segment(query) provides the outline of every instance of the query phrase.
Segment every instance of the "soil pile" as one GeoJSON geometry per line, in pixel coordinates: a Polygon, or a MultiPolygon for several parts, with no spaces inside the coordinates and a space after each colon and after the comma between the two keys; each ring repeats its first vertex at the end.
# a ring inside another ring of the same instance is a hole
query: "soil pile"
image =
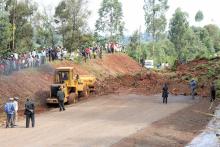
{"type": "Polygon", "coordinates": [[[93,75],[97,77],[97,79],[102,80],[109,76],[114,77],[121,75],[127,74],[131,74],[139,72],[141,68],[140,65],[131,58],[124,54],[113,54],[109,55],[105,55],[102,59],[93,59],[85,63],[76,64],[71,61],[55,61],[51,63],[44,65],[39,68],[27,69],[16,72],[9,76],[0,76],[0,101],[1,109],[3,104],[7,101],[9,97],[13,97],[17,96],[20,97],[20,105],[23,105],[25,100],[27,97],[35,99],[36,104],[41,106],[45,104],[45,100],[49,95],[50,85],[53,81],[53,74],[56,67],[64,66],[66,67],[70,66],[74,68],[74,74],[89,75],[93,75]]]}
{"type": "MultiPolygon", "coordinates": [[[[204,97],[208,97],[209,95],[211,82],[215,81],[217,84],[220,79],[219,73],[220,75],[220,58],[218,57],[211,59],[197,59],[187,63],[187,64],[178,65],[176,73],[177,74],[176,78],[182,83],[184,83],[188,84],[191,79],[195,79],[198,83],[198,87],[197,94],[204,97]]],[[[220,92],[219,95],[220,97],[220,92]]],[[[219,88],[220,90],[220,87],[219,88]]]]}

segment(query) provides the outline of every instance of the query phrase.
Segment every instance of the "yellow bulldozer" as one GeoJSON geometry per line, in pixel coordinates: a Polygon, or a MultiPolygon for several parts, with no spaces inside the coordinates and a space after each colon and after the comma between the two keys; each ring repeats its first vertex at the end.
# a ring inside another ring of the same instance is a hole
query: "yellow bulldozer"
{"type": "Polygon", "coordinates": [[[64,103],[69,103],[67,104],[76,103],[79,99],[79,97],[86,96],[88,96],[90,92],[94,91],[94,84],[96,80],[97,79],[93,76],[89,75],[74,75],[73,72],[73,67],[60,67],[55,69],[54,80],[53,84],[51,84],[50,95],[50,97],[46,99],[47,104],[58,104],[57,93],[57,92],[61,86],[65,94],[64,103]]]}

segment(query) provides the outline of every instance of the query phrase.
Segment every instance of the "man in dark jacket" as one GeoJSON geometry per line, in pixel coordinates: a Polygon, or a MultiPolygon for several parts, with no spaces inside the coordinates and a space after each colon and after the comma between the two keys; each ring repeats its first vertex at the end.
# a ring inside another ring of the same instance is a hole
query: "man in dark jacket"
{"type": "Polygon", "coordinates": [[[65,110],[64,105],[64,99],[65,95],[63,91],[62,92],[62,87],[60,87],[58,92],[57,93],[57,97],[59,105],[60,111],[64,110],[63,111],[65,110]]]}
{"type": "Polygon", "coordinates": [[[167,100],[169,92],[168,93],[168,88],[167,83],[165,83],[162,89],[162,90],[163,103],[166,103],[167,105],[167,100]]]}
{"type": "Polygon", "coordinates": [[[35,125],[35,106],[33,102],[29,100],[31,99],[27,98],[25,105],[25,110],[24,114],[26,115],[26,128],[29,128],[30,119],[31,119],[32,125],[33,128],[35,125]]]}
{"type": "Polygon", "coordinates": [[[216,88],[214,82],[212,82],[212,84],[210,88],[211,99],[210,100],[212,103],[215,99],[216,95],[216,88]]]}

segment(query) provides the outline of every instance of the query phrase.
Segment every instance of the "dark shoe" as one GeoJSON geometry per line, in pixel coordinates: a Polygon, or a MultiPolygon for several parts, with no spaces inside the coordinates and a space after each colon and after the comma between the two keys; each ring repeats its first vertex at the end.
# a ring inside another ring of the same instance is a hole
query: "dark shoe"
{"type": "Polygon", "coordinates": [[[65,109],[64,107],[63,111],[67,110],[65,109]]]}

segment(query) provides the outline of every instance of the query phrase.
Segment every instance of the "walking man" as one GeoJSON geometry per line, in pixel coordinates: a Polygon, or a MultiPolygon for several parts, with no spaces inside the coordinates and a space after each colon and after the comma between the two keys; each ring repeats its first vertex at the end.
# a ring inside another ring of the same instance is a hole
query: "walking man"
{"type": "Polygon", "coordinates": [[[210,102],[211,102],[215,101],[216,93],[216,88],[214,82],[212,82],[212,84],[210,88],[210,92],[211,96],[210,102]]]}
{"type": "Polygon", "coordinates": [[[195,92],[197,85],[196,81],[193,79],[190,81],[190,85],[192,98],[193,100],[195,97],[195,92]]]}
{"type": "Polygon", "coordinates": [[[14,104],[15,112],[13,116],[13,121],[15,127],[16,125],[17,120],[18,122],[18,102],[19,98],[17,97],[15,97],[13,102],[14,104]]]}
{"type": "Polygon", "coordinates": [[[10,125],[12,129],[14,126],[13,121],[13,117],[15,110],[13,102],[14,99],[13,98],[9,98],[9,100],[5,105],[4,109],[7,115],[6,126],[7,129],[9,126],[10,125]]]}
{"type": "Polygon", "coordinates": [[[26,128],[29,128],[30,120],[31,118],[32,126],[33,128],[35,125],[35,106],[33,102],[28,98],[27,99],[25,105],[25,110],[24,114],[26,115],[26,128]]]}
{"type": "Polygon", "coordinates": [[[60,111],[65,111],[64,104],[64,100],[65,94],[62,89],[62,87],[60,87],[57,93],[57,96],[59,105],[60,111]]]}
{"type": "Polygon", "coordinates": [[[167,83],[165,83],[162,89],[162,90],[163,103],[166,103],[167,105],[167,100],[169,92],[168,93],[168,88],[167,83]]]}

